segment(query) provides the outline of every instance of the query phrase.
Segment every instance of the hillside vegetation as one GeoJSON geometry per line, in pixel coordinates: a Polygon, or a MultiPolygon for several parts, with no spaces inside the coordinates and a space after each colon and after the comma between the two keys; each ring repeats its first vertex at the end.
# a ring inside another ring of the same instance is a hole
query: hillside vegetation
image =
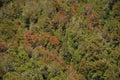
{"type": "Polygon", "coordinates": [[[120,0],[0,0],[0,80],[120,80],[120,0]]]}

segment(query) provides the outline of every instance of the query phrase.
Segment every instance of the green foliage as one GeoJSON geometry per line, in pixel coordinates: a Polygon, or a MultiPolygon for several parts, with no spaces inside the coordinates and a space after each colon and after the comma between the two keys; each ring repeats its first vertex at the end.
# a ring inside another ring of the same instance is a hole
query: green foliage
{"type": "Polygon", "coordinates": [[[115,18],[119,21],[120,21],[120,12],[119,11],[120,7],[119,4],[120,6],[120,1],[119,1],[115,3],[113,7],[113,10],[115,18]]]}
{"type": "Polygon", "coordinates": [[[3,19],[0,24],[0,36],[2,40],[6,41],[12,38],[13,38],[13,35],[14,37],[17,31],[16,27],[15,26],[11,20],[7,19],[3,19]]]}
{"type": "Polygon", "coordinates": [[[9,72],[5,74],[3,78],[5,80],[19,80],[17,79],[21,80],[24,80],[24,78],[20,77],[22,76],[17,73],[13,72],[9,72]]]}
{"type": "Polygon", "coordinates": [[[5,80],[119,80],[120,78],[120,39],[119,6],[120,0],[1,0],[0,3],[0,64],[1,62],[0,69],[0,79],[5,80]]]}

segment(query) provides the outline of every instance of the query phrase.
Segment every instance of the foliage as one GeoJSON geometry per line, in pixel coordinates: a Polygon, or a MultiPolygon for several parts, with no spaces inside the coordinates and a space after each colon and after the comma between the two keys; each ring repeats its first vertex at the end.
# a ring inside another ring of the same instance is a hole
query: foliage
{"type": "Polygon", "coordinates": [[[119,80],[120,78],[120,14],[119,9],[120,0],[1,0],[0,3],[0,64],[1,62],[0,69],[0,79],[3,80],[119,80]]]}

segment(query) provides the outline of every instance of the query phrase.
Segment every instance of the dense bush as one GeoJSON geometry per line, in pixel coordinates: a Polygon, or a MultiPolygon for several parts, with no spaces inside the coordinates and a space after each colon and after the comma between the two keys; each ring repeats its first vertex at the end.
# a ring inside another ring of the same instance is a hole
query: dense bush
{"type": "Polygon", "coordinates": [[[3,80],[119,80],[120,78],[120,19],[119,8],[120,0],[1,0],[0,3],[0,64],[0,79],[3,80]]]}

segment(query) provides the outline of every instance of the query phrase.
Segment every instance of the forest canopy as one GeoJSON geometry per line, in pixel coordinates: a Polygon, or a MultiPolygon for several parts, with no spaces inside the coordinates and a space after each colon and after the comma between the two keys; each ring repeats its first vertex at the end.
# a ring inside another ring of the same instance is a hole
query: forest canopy
{"type": "Polygon", "coordinates": [[[120,0],[0,0],[0,80],[120,80],[120,0]]]}

